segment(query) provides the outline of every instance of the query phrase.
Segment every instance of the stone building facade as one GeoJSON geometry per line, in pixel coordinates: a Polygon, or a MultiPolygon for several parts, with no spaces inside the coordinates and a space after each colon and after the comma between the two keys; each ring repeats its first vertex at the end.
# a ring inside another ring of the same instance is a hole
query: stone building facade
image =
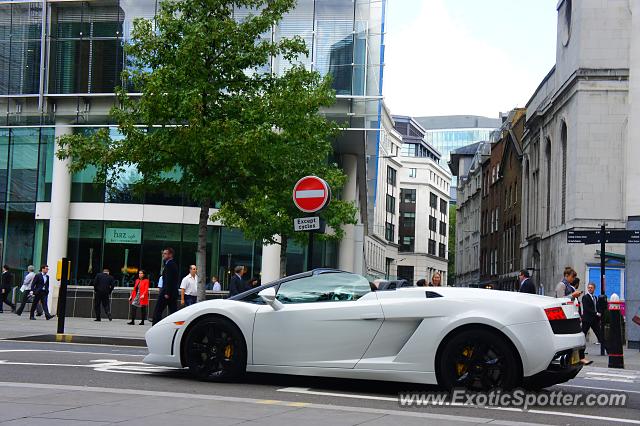
{"type": "MultiPolygon", "coordinates": [[[[640,50],[639,13],[637,1],[625,0],[560,0],[558,7],[556,64],[543,80],[527,104],[526,127],[523,138],[522,213],[522,264],[533,271],[533,280],[548,294],[561,278],[563,268],[568,265],[575,268],[584,281],[599,280],[597,246],[567,244],[567,230],[574,228],[595,228],[605,221],[609,228],[625,228],[628,217],[640,213],[640,198],[636,189],[640,181],[637,164],[640,154],[637,141],[639,113],[633,119],[629,79],[640,67],[630,68],[630,58],[637,57],[640,50]]],[[[612,257],[607,260],[607,293],[625,294],[624,267],[612,257]]],[[[609,244],[605,250],[622,256],[625,252],[625,245],[609,244]]],[[[640,99],[640,89],[636,80],[635,98],[640,99]]]]}
{"type": "Polygon", "coordinates": [[[456,273],[455,286],[478,287],[480,280],[480,247],[481,197],[483,185],[482,178],[482,164],[490,155],[491,142],[478,142],[452,151],[449,166],[454,176],[458,177],[456,217],[456,273]]]}

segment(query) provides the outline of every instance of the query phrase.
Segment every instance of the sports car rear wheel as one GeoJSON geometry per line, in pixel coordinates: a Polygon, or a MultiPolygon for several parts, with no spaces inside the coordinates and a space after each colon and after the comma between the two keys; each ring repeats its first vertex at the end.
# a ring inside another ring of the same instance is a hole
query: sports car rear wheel
{"type": "Polygon", "coordinates": [[[184,353],[185,363],[192,375],[199,379],[204,379],[221,381],[239,378],[246,370],[246,346],[241,331],[230,321],[224,318],[210,317],[199,321],[189,330],[185,340],[184,353]]]}
{"type": "Polygon", "coordinates": [[[453,336],[446,344],[441,353],[439,365],[439,383],[447,389],[460,388],[465,388],[476,391],[482,391],[499,388],[504,389],[511,389],[517,386],[521,380],[520,365],[512,347],[501,337],[490,331],[482,329],[472,329],[463,331],[453,336]]]}

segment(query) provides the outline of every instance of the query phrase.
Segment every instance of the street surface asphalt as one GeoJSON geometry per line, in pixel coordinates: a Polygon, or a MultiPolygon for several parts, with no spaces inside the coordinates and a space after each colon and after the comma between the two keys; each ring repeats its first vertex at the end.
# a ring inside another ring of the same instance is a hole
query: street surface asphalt
{"type": "Polygon", "coordinates": [[[563,385],[545,390],[573,393],[603,392],[607,393],[623,391],[628,395],[626,407],[534,407],[526,411],[511,407],[492,408],[461,406],[400,407],[397,393],[407,391],[438,392],[437,386],[260,374],[248,374],[242,381],[233,383],[212,383],[193,380],[185,370],[149,366],[142,363],[146,348],[72,344],[0,341],[0,424],[5,425],[100,425],[107,424],[130,425],[287,425],[364,425],[371,426],[401,424],[406,425],[441,424],[548,424],[565,425],[640,424],[640,371],[586,367],[577,378],[563,385]]]}

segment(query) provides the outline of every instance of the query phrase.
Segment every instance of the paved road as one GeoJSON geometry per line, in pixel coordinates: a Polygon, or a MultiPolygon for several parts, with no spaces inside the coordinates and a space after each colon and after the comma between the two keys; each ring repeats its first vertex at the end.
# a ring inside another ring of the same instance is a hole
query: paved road
{"type": "Polygon", "coordinates": [[[628,396],[626,407],[535,407],[526,412],[513,408],[446,407],[440,406],[402,408],[398,402],[398,391],[438,392],[436,387],[404,384],[259,374],[250,374],[242,382],[221,384],[193,381],[185,371],[154,367],[141,363],[147,349],[106,346],[1,341],[0,346],[0,421],[3,425],[58,425],[93,424],[148,425],[205,424],[229,425],[234,424],[263,425],[352,425],[359,424],[371,426],[398,424],[512,424],[516,423],[601,425],[606,424],[640,423],[640,372],[631,370],[612,370],[588,367],[576,379],[561,387],[555,387],[549,390],[575,393],[624,391],[628,396]]]}

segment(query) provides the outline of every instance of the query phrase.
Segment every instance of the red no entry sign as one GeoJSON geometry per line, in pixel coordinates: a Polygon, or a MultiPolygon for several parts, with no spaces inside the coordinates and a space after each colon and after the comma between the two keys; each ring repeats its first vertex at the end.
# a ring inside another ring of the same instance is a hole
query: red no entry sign
{"type": "Polygon", "coordinates": [[[312,213],[320,210],[326,206],[330,200],[330,189],[327,183],[321,178],[314,176],[306,176],[299,180],[294,187],[293,194],[293,201],[297,208],[306,213],[312,213]]]}

